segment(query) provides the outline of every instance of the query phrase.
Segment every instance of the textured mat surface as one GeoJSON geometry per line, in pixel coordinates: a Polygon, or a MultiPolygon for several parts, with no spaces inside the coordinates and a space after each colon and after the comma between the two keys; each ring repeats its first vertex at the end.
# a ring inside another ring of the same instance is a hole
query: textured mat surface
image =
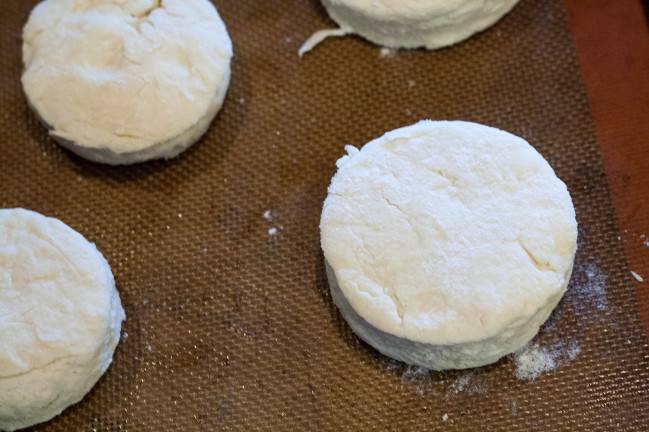
{"type": "Polygon", "coordinates": [[[341,431],[438,431],[646,431],[649,420],[649,350],[638,314],[638,305],[614,223],[614,214],[561,2],[524,0],[497,26],[457,47],[431,53],[420,51],[380,54],[380,49],[353,37],[328,41],[300,61],[296,49],[314,31],[331,25],[316,0],[221,0],[216,2],[235,43],[234,81],[222,112],[204,139],[179,159],[120,169],[89,164],[56,146],[27,107],[21,91],[20,33],[35,0],[2,0],[0,10],[0,207],[27,207],[60,218],[98,244],[113,268],[128,316],[113,366],[89,396],[58,418],[34,431],[157,431],[166,430],[281,431],[304,430],[341,431]],[[538,338],[539,349],[554,359],[554,368],[532,380],[516,378],[517,362],[509,357],[492,366],[468,372],[431,373],[390,361],[357,340],[340,318],[327,292],[318,228],[321,205],[344,143],[362,144],[388,130],[423,118],[477,120],[526,137],[552,164],[571,190],[580,222],[580,249],[570,290],[538,338]],[[272,220],[263,217],[270,209],[272,220]]]}

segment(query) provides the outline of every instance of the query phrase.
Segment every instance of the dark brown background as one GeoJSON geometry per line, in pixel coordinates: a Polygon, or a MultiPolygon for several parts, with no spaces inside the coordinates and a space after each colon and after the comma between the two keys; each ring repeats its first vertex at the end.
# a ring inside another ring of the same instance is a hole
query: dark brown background
{"type": "Polygon", "coordinates": [[[453,431],[645,431],[649,429],[649,349],[640,316],[649,317],[648,285],[633,282],[630,268],[649,277],[647,254],[638,238],[647,228],[646,129],[628,121],[611,99],[634,113],[637,124],[646,124],[646,29],[639,1],[567,1],[569,16],[560,0],[524,0],[497,26],[459,46],[435,52],[409,51],[381,59],[378,48],[353,37],[328,41],[300,61],[295,52],[313,31],[333,25],[315,0],[221,0],[216,2],[236,45],[232,87],[222,112],[204,139],[177,160],[115,169],[85,162],[54,145],[27,107],[20,89],[20,32],[35,1],[1,0],[0,15],[0,207],[27,207],[64,220],[97,244],[111,262],[128,316],[113,367],[84,401],[35,431],[149,431],[172,430],[274,431],[309,430],[340,431],[372,430],[453,431]],[[355,338],[340,318],[327,293],[318,230],[320,207],[344,143],[362,144],[391,129],[423,118],[474,120],[500,127],[525,137],[545,155],[572,192],[580,224],[580,247],[573,284],[551,322],[537,338],[544,346],[574,340],[582,350],[576,359],[530,382],[514,378],[511,358],[472,372],[426,373],[385,359],[355,338]],[[606,308],[598,308],[587,282],[591,268],[597,268],[606,280],[606,308]],[[616,22],[620,25],[597,45],[593,39],[616,22]],[[267,223],[262,214],[272,209],[276,220],[267,223]],[[272,226],[283,227],[278,237],[267,235],[272,226]]]}

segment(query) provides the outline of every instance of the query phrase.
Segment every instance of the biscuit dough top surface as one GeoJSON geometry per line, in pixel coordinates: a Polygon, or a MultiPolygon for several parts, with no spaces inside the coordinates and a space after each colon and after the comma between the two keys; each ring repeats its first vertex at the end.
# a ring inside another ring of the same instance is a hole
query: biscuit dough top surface
{"type": "Polygon", "coordinates": [[[326,260],[332,268],[342,292],[359,315],[379,330],[416,341],[434,344],[452,344],[480,341],[522,324],[564,290],[576,250],[577,227],[573,205],[566,187],[539,153],[524,140],[501,130],[473,123],[423,121],[418,124],[390,132],[364,146],[361,151],[348,147],[349,155],[339,160],[337,173],[331,183],[321,218],[321,241],[326,260]]]}
{"type": "Polygon", "coordinates": [[[216,95],[229,80],[232,45],[225,26],[213,5],[206,0],[47,0],[37,4],[23,32],[23,57],[25,68],[23,83],[28,99],[46,123],[53,128],[52,133],[88,148],[108,148],[118,153],[134,152],[171,139],[190,129],[206,114],[216,95]]]}
{"type": "Polygon", "coordinates": [[[462,11],[466,9],[471,10],[475,9],[475,0],[328,0],[333,4],[343,5],[378,18],[393,19],[400,17],[407,18],[413,18],[428,19],[421,14],[430,15],[446,15],[455,12],[458,16],[462,16],[462,11]]]}
{"type": "Polygon", "coordinates": [[[74,358],[93,358],[113,337],[119,337],[119,329],[124,315],[110,268],[98,251],[78,233],[56,219],[46,217],[30,211],[16,209],[12,210],[0,210],[0,381],[48,367],[58,361],[74,358]]]}

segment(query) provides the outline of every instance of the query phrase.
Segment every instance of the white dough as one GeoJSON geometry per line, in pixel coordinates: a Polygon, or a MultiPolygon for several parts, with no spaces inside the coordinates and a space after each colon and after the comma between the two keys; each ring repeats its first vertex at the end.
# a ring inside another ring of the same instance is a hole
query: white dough
{"type": "Polygon", "coordinates": [[[574,209],[567,188],[540,154],[524,140],[501,130],[469,122],[423,122],[390,132],[358,150],[349,146],[349,154],[338,161],[338,171],[332,181],[321,218],[321,238],[333,297],[343,316],[358,335],[384,354],[406,362],[437,370],[475,367],[491,363],[525,345],[538,331],[566,290],[576,250],[577,228],[574,209]]]}
{"type": "Polygon", "coordinates": [[[334,0],[321,0],[332,19],[340,25],[341,29],[355,33],[379,45],[394,48],[421,48],[435,49],[458,43],[494,24],[514,7],[519,0],[334,0]]]}
{"type": "Polygon", "coordinates": [[[89,160],[110,164],[131,164],[153,159],[175,157],[199,139],[206,131],[222,105],[230,82],[230,64],[233,53],[232,44],[224,24],[214,6],[208,0],[45,0],[35,7],[24,30],[23,56],[25,67],[22,82],[29,102],[49,129],[52,137],[65,147],[89,160]]]}
{"type": "Polygon", "coordinates": [[[0,430],[15,430],[46,421],[61,413],[67,407],[80,401],[108,368],[120,337],[121,324],[125,316],[109,265],[99,251],[79,234],[58,220],[22,209],[0,210],[0,430]]]}

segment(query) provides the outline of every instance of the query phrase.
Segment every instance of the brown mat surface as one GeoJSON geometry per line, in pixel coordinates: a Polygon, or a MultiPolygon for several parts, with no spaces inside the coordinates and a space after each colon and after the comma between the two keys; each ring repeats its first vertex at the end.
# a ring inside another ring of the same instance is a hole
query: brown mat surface
{"type": "Polygon", "coordinates": [[[20,88],[20,33],[35,0],[1,0],[0,15],[0,207],[26,207],[64,220],[97,244],[112,265],[128,316],[113,366],[87,398],[55,420],[33,429],[41,431],[281,431],[304,430],[343,431],[369,430],[456,431],[646,431],[649,423],[649,354],[636,296],[617,231],[610,195],[561,1],[524,0],[499,25],[459,46],[433,53],[414,51],[381,58],[378,48],[353,37],[328,41],[302,60],[295,55],[300,44],[315,30],[332,26],[315,0],[221,0],[216,2],[235,43],[233,84],[222,112],[204,140],[177,160],[124,168],[111,168],[87,163],[56,146],[27,107],[20,88]],[[550,161],[572,192],[580,224],[580,249],[570,290],[537,340],[547,351],[560,353],[556,368],[531,381],[515,377],[516,362],[509,357],[494,365],[469,372],[430,373],[389,361],[356,339],[336,311],[327,292],[318,228],[322,200],[344,143],[360,145],[390,129],[424,118],[474,120],[500,127],[527,138],[550,161]],[[270,223],[262,215],[267,209],[276,216],[270,223]],[[277,236],[267,234],[271,227],[281,228],[277,236]]]}

